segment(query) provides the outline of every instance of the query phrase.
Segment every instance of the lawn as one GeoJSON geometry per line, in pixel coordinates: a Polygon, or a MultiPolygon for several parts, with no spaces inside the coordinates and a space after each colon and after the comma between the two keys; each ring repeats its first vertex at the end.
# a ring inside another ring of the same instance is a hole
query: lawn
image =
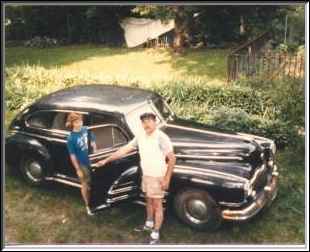
{"type": "Polygon", "coordinates": [[[91,46],[70,46],[45,49],[38,49],[19,47],[10,47],[6,49],[5,58],[5,63],[6,67],[29,65],[34,66],[41,66],[47,69],[56,69],[68,72],[83,74],[88,74],[103,80],[115,80],[126,83],[130,81],[140,82],[144,86],[159,82],[175,80],[183,80],[202,81],[209,85],[221,85],[225,84],[226,78],[226,56],[229,51],[225,49],[195,50],[189,50],[184,56],[174,57],[170,49],[147,49],[139,48],[135,49],[119,48],[108,48],[90,45],[91,46]]]}
{"type": "MultiPolygon", "coordinates": [[[[29,95],[22,92],[32,92],[32,78],[36,78],[34,83],[42,85],[36,89],[45,88],[47,92],[60,86],[52,81],[65,75],[68,82],[70,76],[88,76],[100,83],[116,82],[125,84],[138,83],[143,87],[159,83],[182,80],[182,83],[199,83],[205,85],[224,85],[226,78],[226,57],[228,50],[189,50],[184,56],[174,57],[169,49],[143,49],[107,48],[90,45],[84,46],[70,46],[47,49],[34,49],[19,47],[6,48],[5,56],[7,81],[23,95],[29,95]],[[23,81],[30,85],[29,90],[17,85],[23,81]],[[19,74],[23,71],[27,74],[19,74]]],[[[144,211],[142,207],[126,203],[107,209],[95,216],[87,217],[78,189],[52,184],[42,188],[34,188],[28,185],[21,179],[11,174],[6,169],[5,184],[5,244],[79,244],[83,243],[100,244],[141,244],[145,242],[146,236],[133,232],[133,228],[138,224],[142,223],[144,218],[144,211]]],[[[304,244],[305,240],[305,180],[305,170],[304,153],[289,148],[278,152],[277,158],[280,174],[280,183],[278,197],[271,206],[249,222],[245,223],[224,223],[220,230],[210,233],[198,232],[180,223],[168,208],[167,217],[162,230],[162,244],[195,244],[199,245],[220,244],[254,244],[263,245],[288,244],[304,244]]],[[[17,111],[5,112],[5,123],[6,127],[17,111]]],[[[36,97],[36,92],[28,97],[36,97]]]]}

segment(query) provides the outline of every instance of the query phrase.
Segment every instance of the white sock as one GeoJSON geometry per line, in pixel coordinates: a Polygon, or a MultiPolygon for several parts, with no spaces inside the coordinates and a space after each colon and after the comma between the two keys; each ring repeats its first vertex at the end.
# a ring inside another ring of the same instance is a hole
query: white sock
{"type": "Polygon", "coordinates": [[[152,220],[148,220],[145,222],[145,226],[152,228],[153,228],[154,224],[154,221],[152,220]]]}
{"type": "Polygon", "coordinates": [[[159,239],[159,231],[157,231],[153,230],[150,236],[151,236],[152,239],[159,239]]]}

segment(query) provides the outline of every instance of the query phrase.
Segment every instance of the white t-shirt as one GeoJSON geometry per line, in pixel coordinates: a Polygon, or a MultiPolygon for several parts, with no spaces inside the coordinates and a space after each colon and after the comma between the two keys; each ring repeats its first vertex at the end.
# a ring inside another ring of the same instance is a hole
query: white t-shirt
{"type": "Polygon", "coordinates": [[[141,164],[143,175],[148,176],[157,177],[161,177],[165,176],[167,170],[166,157],[168,153],[173,151],[173,147],[170,139],[165,133],[160,130],[156,129],[151,135],[148,135],[144,132],[137,136],[131,141],[128,143],[133,147],[139,149],[141,164]]]}

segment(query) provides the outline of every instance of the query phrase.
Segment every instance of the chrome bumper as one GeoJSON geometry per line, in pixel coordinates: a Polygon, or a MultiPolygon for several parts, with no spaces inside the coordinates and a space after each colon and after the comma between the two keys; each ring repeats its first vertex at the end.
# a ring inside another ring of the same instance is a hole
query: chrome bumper
{"type": "Polygon", "coordinates": [[[247,220],[254,216],[255,215],[262,209],[267,205],[268,205],[276,198],[277,194],[278,176],[277,167],[275,166],[272,174],[272,178],[269,183],[265,186],[263,191],[259,194],[257,196],[255,200],[248,206],[242,209],[235,210],[227,209],[223,210],[222,213],[222,218],[228,220],[233,220],[238,221],[247,220]]]}

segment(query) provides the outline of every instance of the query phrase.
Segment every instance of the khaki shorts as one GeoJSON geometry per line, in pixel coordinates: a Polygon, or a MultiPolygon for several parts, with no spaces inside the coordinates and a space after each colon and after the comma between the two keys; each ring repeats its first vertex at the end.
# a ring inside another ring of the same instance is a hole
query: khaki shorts
{"type": "Polygon", "coordinates": [[[142,179],[142,190],[146,195],[147,198],[164,198],[165,191],[161,189],[161,181],[165,178],[163,177],[157,177],[143,176],[142,179]]]}
{"type": "Polygon", "coordinates": [[[86,183],[89,187],[91,183],[91,178],[90,169],[88,167],[84,166],[81,165],[80,167],[83,174],[83,177],[80,182],[82,183],[86,183]]]}

